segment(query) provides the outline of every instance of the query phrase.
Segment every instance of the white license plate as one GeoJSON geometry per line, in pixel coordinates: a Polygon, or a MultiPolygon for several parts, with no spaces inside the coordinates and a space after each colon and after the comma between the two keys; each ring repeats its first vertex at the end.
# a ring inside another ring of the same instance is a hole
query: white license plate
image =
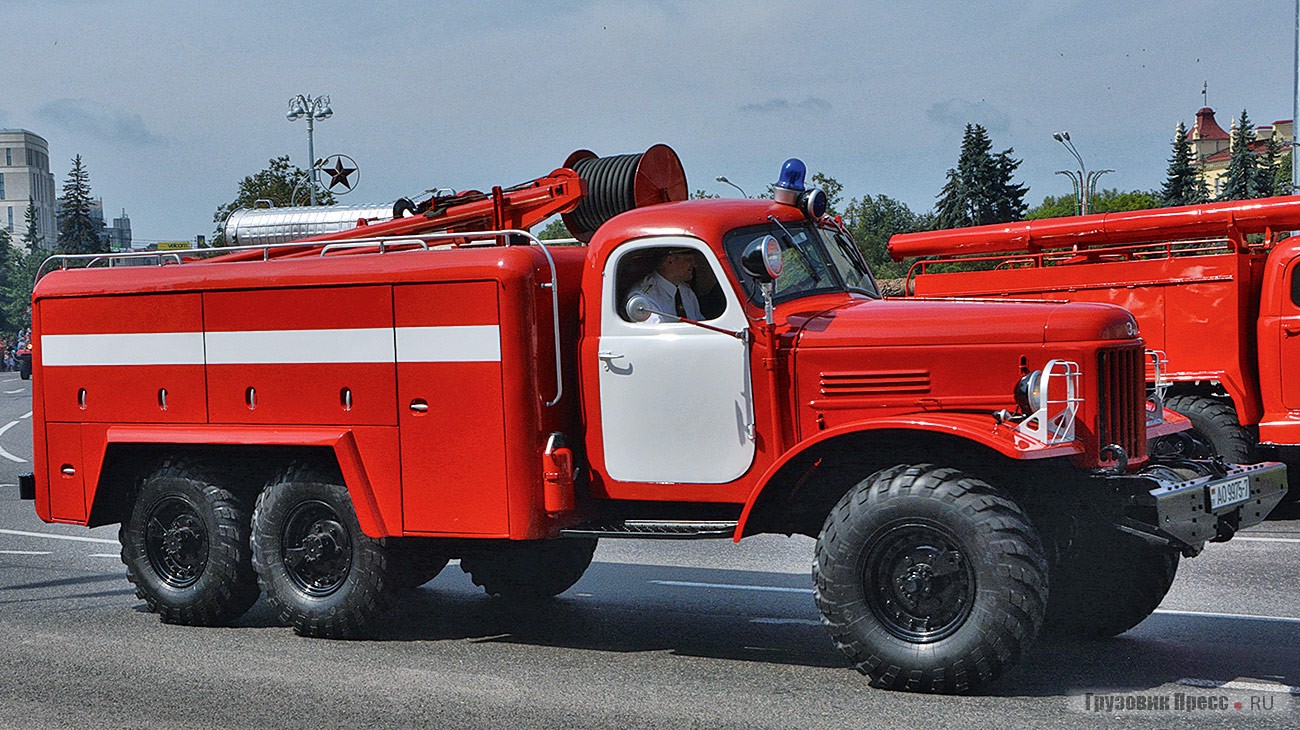
{"type": "Polygon", "coordinates": [[[1251,494],[1249,477],[1240,477],[1228,481],[1208,486],[1210,507],[1212,511],[1248,500],[1251,494]]]}

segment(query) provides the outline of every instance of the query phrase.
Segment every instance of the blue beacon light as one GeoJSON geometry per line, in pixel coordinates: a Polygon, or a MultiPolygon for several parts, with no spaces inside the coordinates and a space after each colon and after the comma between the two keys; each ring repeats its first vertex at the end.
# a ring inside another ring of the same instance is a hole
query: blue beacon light
{"type": "Polygon", "coordinates": [[[787,205],[797,205],[800,194],[805,191],[806,166],[799,158],[790,158],[783,163],[778,180],[774,187],[774,197],[777,202],[787,205]]]}

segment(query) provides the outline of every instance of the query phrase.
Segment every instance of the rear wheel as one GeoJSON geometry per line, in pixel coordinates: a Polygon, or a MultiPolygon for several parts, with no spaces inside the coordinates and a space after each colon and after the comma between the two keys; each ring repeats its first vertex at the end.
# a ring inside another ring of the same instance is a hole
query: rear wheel
{"type": "Polygon", "coordinates": [[[365,634],[391,603],[397,587],[389,572],[389,556],[382,542],[368,537],[361,531],[349,494],[338,476],[306,465],[291,467],[262,492],[253,515],[253,562],[260,582],[279,618],[301,635],[331,638],[353,638],[365,634]]]}
{"type": "Polygon", "coordinates": [[[816,601],[835,643],[876,686],[893,689],[944,693],[969,691],[995,678],[1022,653],[1039,632],[1047,596],[1047,564],[1037,535],[1019,507],[993,487],[953,469],[923,464],[898,466],[877,473],[853,487],[831,511],[818,538],[813,569],[816,601]]]}
{"type": "Polygon", "coordinates": [[[1097,526],[1089,529],[1064,551],[1052,569],[1051,590],[1045,629],[1055,634],[1088,638],[1102,638],[1118,635],[1138,625],[1157,608],[1172,585],[1179,563],[1179,553],[1153,547],[1139,539],[1108,526],[1097,526]]]}
{"type": "Polygon", "coordinates": [[[193,625],[223,625],[243,615],[256,601],[260,593],[251,564],[249,542],[249,513],[245,503],[217,482],[214,476],[200,465],[182,460],[171,460],[164,463],[142,482],[130,518],[120,527],[121,556],[137,594],[163,622],[193,625]]]}
{"type": "Polygon", "coordinates": [[[555,596],[570,588],[580,579],[591,562],[597,543],[596,538],[563,538],[553,540],[506,542],[463,556],[460,562],[462,569],[471,576],[474,583],[482,588],[490,595],[513,599],[535,599],[555,596]]]}

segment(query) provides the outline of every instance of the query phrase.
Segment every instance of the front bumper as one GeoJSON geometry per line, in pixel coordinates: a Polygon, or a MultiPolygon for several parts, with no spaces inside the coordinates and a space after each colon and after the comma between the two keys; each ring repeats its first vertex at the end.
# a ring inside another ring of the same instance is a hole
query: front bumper
{"type": "Polygon", "coordinates": [[[1170,543],[1188,556],[1198,554],[1207,541],[1227,541],[1237,530],[1261,523],[1287,492],[1286,466],[1278,461],[1247,465],[1234,465],[1211,462],[1187,462],[1176,466],[1156,465],[1129,479],[1139,479],[1148,483],[1145,488],[1133,494],[1131,515],[1119,526],[1126,531],[1170,543]],[[1246,500],[1214,508],[1210,492],[1243,479],[1249,479],[1250,494],[1246,500]],[[1203,475],[1197,475],[1193,469],[1201,471],[1203,475]]]}

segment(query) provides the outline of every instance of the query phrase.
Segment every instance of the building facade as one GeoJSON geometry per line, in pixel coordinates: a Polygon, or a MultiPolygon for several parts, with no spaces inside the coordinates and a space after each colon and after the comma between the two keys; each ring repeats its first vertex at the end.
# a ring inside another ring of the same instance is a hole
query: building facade
{"type": "Polygon", "coordinates": [[[48,144],[45,139],[27,130],[0,130],[0,227],[11,234],[13,246],[28,247],[26,217],[29,202],[35,206],[38,233],[45,248],[52,248],[56,242],[57,226],[55,213],[56,195],[54,177],[50,170],[48,144]]]}
{"type": "MultiPolygon", "coordinates": [[[[1222,191],[1231,157],[1231,134],[1217,123],[1213,109],[1204,106],[1197,112],[1193,125],[1188,134],[1188,143],[1191,148],[1194,165],[1199,167],[1211,197],[1217,197],[1222,191]]],[[[1262,155],[1272,139],[1276,139],[1282,152],[1288,151],[1294,139],[1294,124],[1292,119],[1274,121],[1271,125],[1260,125],[1255,128],[1255,140],[1249,147],[1262,155]]]]}

